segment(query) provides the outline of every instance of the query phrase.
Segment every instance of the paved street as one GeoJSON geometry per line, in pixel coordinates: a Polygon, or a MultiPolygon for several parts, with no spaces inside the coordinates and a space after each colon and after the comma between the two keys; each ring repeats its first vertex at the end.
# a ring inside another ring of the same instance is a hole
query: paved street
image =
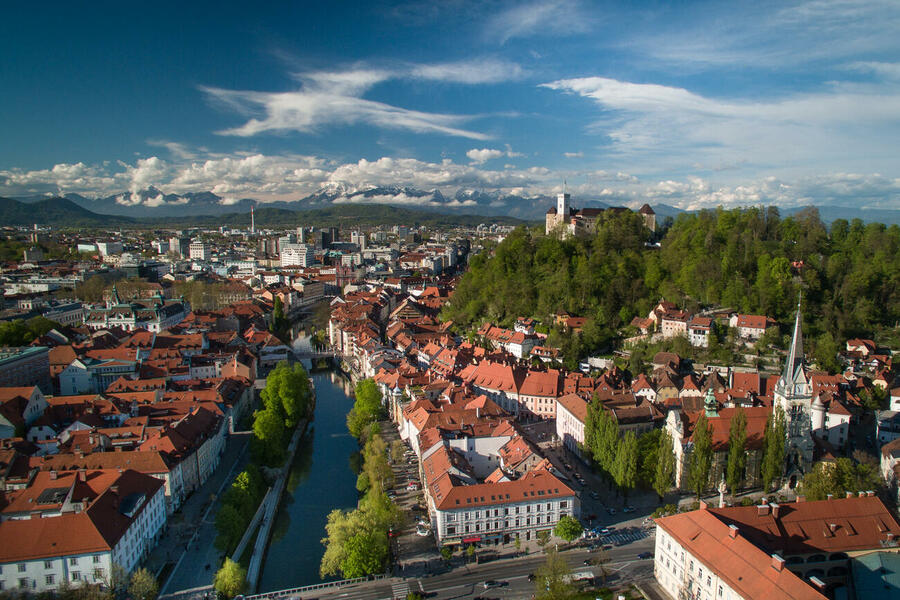
{"type": "MultiPolygon", "coordinates": [[[[496,598],[511,599],[530,598],[534,591],[534,583],[528,580],[528,575],[535,572],[545,560],[544,554],[538,553],[477,564],[457,565],[450,569],[441,566],[440,572],[428,576],[399,578],[363,583],[331,590],[324,590],[314,593],[317,600],[383,600],[391,597],[397,590],[420,591],[437,600],[448,600],[458,598],[496,598]],[[482,584],[487,580],[506,582],[504,586],[485,590],[482,584]]],[[[606,552],[610,560],[606,565],[608,572],[607,584],[612,586],[620,582],[647,581],[652,578],[653,559],[640,559],[636,556],[641,552],[652,551],[654,542],[652,538],[645,538],[627,545],[613,548],[606,552]]],[[[599,579],[601,572],[600,567],[583,565],[583,561],[597,555],[583,548],[562,553],[574,572],[591,571],[599,579]]]]}
{"type": "Polygon", "coordinates": [[[170,517],[166,533],[145,563],[146,567],[160,578],[160,594],[210,584],[222,556],[214,546],[216,535],[214,520],[222,494],[220,492],[247,463],[249,434],[230,434],[221,463],[208,481],[185,501],[180,510],[170,517]],[[168,563],[174,566],[171,570],[165,568],[168,563]]]}

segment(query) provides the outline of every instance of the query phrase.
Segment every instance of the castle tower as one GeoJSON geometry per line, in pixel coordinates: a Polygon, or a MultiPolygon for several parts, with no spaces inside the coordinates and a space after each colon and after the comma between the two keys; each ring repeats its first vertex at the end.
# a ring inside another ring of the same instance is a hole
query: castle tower
{"type": "Polygon", "coordinates": [[[803,361],[803,356],[800,305],[799,301],[791,344],[783,371],[774,388],[774,407],[783,411],[785,420],[786,442],[785,446],[786,466],[786,473],[789,477],[798,476],[807,471],[813,462],[812,412],[812,394],[811,385],[803,361]]]}
{"type": "Polygon", "coordinates": [[[569,208],[570,194],[564,192],[557,195],[557,215],[561,215],[565,221],[569,214],[569,208]]]}

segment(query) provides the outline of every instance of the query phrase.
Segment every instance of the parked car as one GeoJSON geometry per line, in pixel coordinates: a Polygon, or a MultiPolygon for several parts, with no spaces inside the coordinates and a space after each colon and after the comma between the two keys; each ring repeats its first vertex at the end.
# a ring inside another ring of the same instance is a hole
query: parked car
{"type": "Polygon", "coordinates": [[[626,506],[622,509],[623,511],[623,513],[628,513],[636,511],[634,510],[636,509],[632,506],[626,506]]]}
{"type": "Polygon", "coordinates": [[[590,493],[590,497],[596,500],[599,499],[599,493],[596,491],[592,490],[590,493]]]}
{"type": "Polygon", "coordinates": [[[610,515],[614,515],[616,514],[616,510],[613,508],[611,507],[607,509],[608,514],[610,515]]]}
{"type": "Polygon", "coordinates": [[[412,481],[407,484],[406,489],[409,491],[416,491],[420,488],[418,482],[412,481]]]}
{"type": "Polygon", "coordinates": [[[639,559],[648,559],[653,557],[653,554],[650,552],[642,552],[637,555],[639,559]]]}
{"type": "Polygon", "coordinates": [[[505,581],[490,580],[486,580],[482,585],[484,589],[498,588],[506,586],[509,583],[505,581]]]}
{"type": "Polygon", "coordinates": [[[421,524],[419,524],[416,528],[416,534],[419,536],[425,537],[430,535],[430,529],[421,524]]]}

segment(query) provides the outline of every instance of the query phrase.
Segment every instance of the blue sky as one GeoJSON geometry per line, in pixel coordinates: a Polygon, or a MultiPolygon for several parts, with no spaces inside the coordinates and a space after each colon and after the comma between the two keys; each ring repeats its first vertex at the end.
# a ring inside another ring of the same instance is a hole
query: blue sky
{"type": "Polygon", "coordinates": [[[693,2],[444,2],[273,3],[91,3],[89,10],[72,3],[21,3],[5,8],[0,35],[0,195],[68,192],[103,195],[155,186],[169,193],[211,190],[230,200],[293,200],[326,186],[351,190],[373,185],[404,185],[453,193],[458,188],[525,194],[556,193],[565,179],[574,196],[615,203],[665,203],[687,208],[775,203],[784,207],[813,203],[900,209],[900,4],[894,0],[725,3],[693,2]]]}

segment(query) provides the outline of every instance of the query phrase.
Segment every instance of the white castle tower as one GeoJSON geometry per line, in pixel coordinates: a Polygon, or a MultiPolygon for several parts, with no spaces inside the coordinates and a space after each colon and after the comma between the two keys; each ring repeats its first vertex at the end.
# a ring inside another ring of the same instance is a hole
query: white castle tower
{"type": "Polygon", "coordinates": [[[564,220],[569,214],[569,208],[570,194],[564,192],[557,195],[557,215],[562,215],[564,220]]]}
{"type": "MultiPolygon", "coordinates": [[[[812,466],[814,444],[812,433],[812,420],[814,409],[812,405],[812,388],[803,361],[800,302],[798,306],[792,340],[783,371],[774,388],[774,408],[782,410],[785,418],[786,441],[785,448],[786,463],[785,472],[788,477],[798,477],[812,466]]],[[[816,407],[816,417],[824,419],[818,412],[825,407],[816,407]]]]}

